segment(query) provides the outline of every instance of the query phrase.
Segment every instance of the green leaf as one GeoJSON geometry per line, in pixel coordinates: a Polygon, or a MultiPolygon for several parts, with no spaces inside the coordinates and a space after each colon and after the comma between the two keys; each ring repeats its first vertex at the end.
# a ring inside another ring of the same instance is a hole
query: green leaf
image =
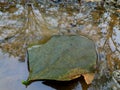
{"type": "Polygon", "coordinates": [[[48,42],[42,45],[37,45],[30,48],[28,48],[29,69],[30,71],[28,81],[39,80],[53,80],[64,81],[68,81],[79,77],[83,74],[90,73],[92,73],[95,65],[96,65],[96,62],[97,56],[95,48],[94,43],[93,41],[85,37],[81,36],[53,36],[48,42]]]}

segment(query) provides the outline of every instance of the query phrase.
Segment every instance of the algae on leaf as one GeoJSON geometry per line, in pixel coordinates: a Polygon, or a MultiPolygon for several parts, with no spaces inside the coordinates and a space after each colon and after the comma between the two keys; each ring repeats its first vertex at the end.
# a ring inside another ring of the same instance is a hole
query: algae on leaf
{"type": "Polygon", "coordinates": [[[63,81],[67,81],[80,77],[81,75],[88,74],[94,72],[94,66],[96,65],[96,61],[97,57],[95,48],[94,43],[93,41],[85,37],[81,36],[63,36],[57,35],[59,36],[54,36],[46,43],[42,45],[37,45],[30,48],[28,48],[29,72],[29,76],[27,81],[42,80],[52,80],[63,81]]]}

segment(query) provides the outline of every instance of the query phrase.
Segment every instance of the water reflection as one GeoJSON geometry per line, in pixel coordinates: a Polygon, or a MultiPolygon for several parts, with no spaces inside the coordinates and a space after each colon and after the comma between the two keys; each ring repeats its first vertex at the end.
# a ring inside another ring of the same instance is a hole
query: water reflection
{"type": "Polygon", "coordinates": [[[87,85],[85,81],[83,76],[81,76],[81,77],[71,81],[67,81],[61,82],[63,81],[59,82],[57,81],[52,82],[54,81],[44,81],[43,84],[50,86],[56,89],[57,90],[88,90],[86,89],[90,86],[88,85],[87,85]]]}
{"type": "MultiPolygon", "coordinates": [[[[48,35],[53,35],[59,31],[59,34],[74,34],[76,35],[81,34],[86,36],[92,39],[96,44],[98,50],[99,62],[100,60],[99,65],[100,73],[98,77],[105,73],[111,72],[117,69],[120,69],[120,18],[117,13],[112,13],[106,10],[102,7],[98,7],[96,3],[85,3],[85,2],[78,6],[80,8],[69,8],[57,7],[57,8],[53,6],[48,9],[45,10],[42,6],[42,5],[36,9],[36,7],[32,8],[30,12],[28,12],[28,9],[23,7],[22,5],[18,5],[16,6],[17,10],[12,13],[4,12],[4,13],[0,11],[0,48],[12,55],[18,56],[22,54],[23,58],[21,59],[24,59],[24,55],[26,51],[26,48],[28,44],[38,44],[41,39],[41,36],[46,35],[45,37],[48,35]]],[[[27,76],[28,76],[27,67],[27,63],[22,62],[22,63],[18,61],[18,58],[10,57],[10,59],[8,54],[4,54],[0,52],[0,87],[4,90],[8,90],[8,88],[11,90],[23,90],[52,90],[56,89],[60,90],[61,88],[67,90],[77,90],[77,88],[81,89],[86,90],[87,88],[86,84],[81,83],[81,80],[75,80],[75,81],[64,84],[49,81],[45,81],[42,83],[41,81],[35,82],[34,82],[27,88],[24,87],[21,83],[22,80],[26,80],[27,76]]],[[[94,82],[92,85],[89,89],[92,88],[91,90],[108,90],[107,86],[109,87],[111,84],[107,82],[109,80],[105,78],[101,78],[101,79],[94,80],[94,82]],[[103,81],[105,85],[101,85],[103,84],[103,81]]]]}
{"type": "MultiPolygon", "coordinates": [[[[47,85],[54,88],[54,89],[59,90],[73,90],[79,83],[77,79],[77,81],[75,80],[76,81],[66,82],[61,82],[53,81],[55,82],[51,81],[44,81],[43,84],[47,85]]],[[[80,90],[82,90],[81,85],[80,86],[80,90]]],[[[79,89],[74,89],[77,90],[79,89]]]]}
{"type": "Polygon", "coordinates": [[[27,62],[21,62],[17,60],[19,59],[11,56],[10,58],[9,54],[3,54],[1,50],[0,51],[0,89],[3,90],[9,90],[7,89],[14,90],[87,90],[88,86],[85,82],[84,78],[82,77],[79,78],[75,80],[73,80],[69,82],[65,82],[51,81],[37,81],[32,83],[26,88],[22,83],[22,81],[27,79],[28,75],[27,64],[27,62]]]}
{"type": "Polygon", "coordinates": [[[9,57],[9,54],[3,54],[0,50],[0,89],[3,90],[9,90],[7,89],[12,90],[55,90],[45,85],[43,85],[41,81],[32,83],[29,87],[26,88],[23,84],[22,86],[22,80],[25,80],[27,78],[28,74],[27,66],[26,62],[24,63],[25,62],[20,62],[19,63],[18,58],[12,57],[13,56],[9,57]]]}

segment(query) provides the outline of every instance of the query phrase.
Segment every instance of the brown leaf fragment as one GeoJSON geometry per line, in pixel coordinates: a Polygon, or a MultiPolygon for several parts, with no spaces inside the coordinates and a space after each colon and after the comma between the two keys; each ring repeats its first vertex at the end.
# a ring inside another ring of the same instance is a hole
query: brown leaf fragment
{"type": "Polygon", "coordinates": [[[119,9],[116,11],[120,13],[120,9],[119,9]]]}
{"type": "Polygon", "coordinates": [[[91,84],[93,79],[94,79],[94,75],[96,74],[93,73],[89,73],[87,74],[83,74],[85,80],[87,84],[91,84]]]}

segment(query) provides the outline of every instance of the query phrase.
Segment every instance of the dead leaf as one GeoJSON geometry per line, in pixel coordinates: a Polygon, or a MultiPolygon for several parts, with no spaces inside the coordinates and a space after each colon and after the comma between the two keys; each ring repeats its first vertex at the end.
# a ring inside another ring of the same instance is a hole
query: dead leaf
{"type": "Polygon", "coordinates": [[[79,77],[83,74],[88,73],[93,73],[94,69],[95,64],[96,66],[96,61],[97,57],[96,52],[93,41],[92,41],[87,38],[83,36],[71,35],[72,36],[62,35],[55,35],[57,36],[53,36],[49,41],[48,40],[45,44],[32,46],[33,47],[28,48],[28,56],[29,63],[28,61],[29,66],[30,74],[29,72],[28,83],[29,81],[38,80],[50,80],[65,81],[69,81],[75,79],[79,77]]]}
{"type": "Polygon", "coordinates": [[[93,79],[94,79],[95,74],[93,73],[89,73],[87,74],[83,74],[85,80],[87,84],[91,84],[93,79]]]}
{"type": "Polygon", "coordinates": [[[120,12],[120,9],[118,9],[117,12],[120,12]]]}

